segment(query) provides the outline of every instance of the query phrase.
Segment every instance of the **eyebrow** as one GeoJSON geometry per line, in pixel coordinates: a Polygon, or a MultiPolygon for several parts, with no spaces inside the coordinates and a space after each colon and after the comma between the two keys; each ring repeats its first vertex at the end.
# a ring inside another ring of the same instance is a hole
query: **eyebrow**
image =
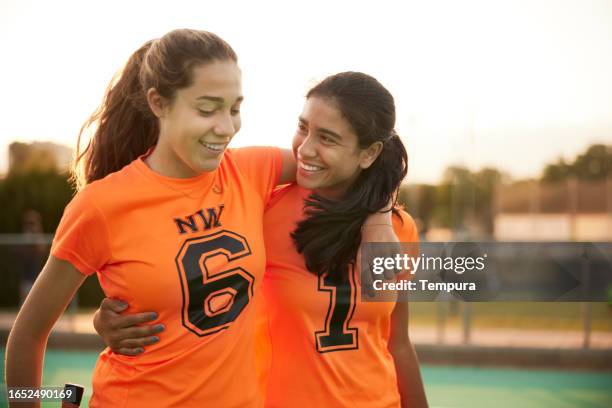
{"type": "MultiPolygon", "coordinates": [[[[220,97],[203,95],[204,96],[197,97],[196,100],[206,100],[223,104],[225,102],[224,98],[220,97]]],[[[236,102],[242,102],[244,98],[245,97],[241,96],[237,98],[236,102]]]]}
{"type": "MultiPolygon", "coordinates": [[[[321,133],[325,134],[341,141],[342,139],[341,135],[333,131],[326,128],[317,128],[316,130],[321,133]]],[[[308,121],[302,117],[300,116],[298,120],[306,125],[308,125],[308,121]]]]}

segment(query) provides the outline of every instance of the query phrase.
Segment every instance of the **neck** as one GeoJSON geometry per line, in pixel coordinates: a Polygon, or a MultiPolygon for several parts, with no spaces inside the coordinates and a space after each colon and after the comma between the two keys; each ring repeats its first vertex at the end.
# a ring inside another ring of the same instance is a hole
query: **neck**
{"type": "Polygon", "coordinates": [[[166,177],[177,178],[191,178],[200,175],[194,171],[181,162],[182,161],[171,152],[171,149],[166,149],[160,148],[159,143],[151,153],[144,160],[144,161],[150,169],[159,174],[166,177]]]}

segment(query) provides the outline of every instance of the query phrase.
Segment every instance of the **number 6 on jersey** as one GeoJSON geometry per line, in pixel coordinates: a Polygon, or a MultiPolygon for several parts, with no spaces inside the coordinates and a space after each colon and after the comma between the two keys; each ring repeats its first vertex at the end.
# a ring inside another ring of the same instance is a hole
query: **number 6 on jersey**
{"type": "Polygon", "coordinates": [[[212,273],[208,266],[220,260],[215,257],[224,256],[229,266],[235,261],[251,254],[251,250],[245,238],[235,233],[224,230],[213,234],[201,237],[189,239],[184,242],[176,258],[176,262],[180,278],[183,302],[182,315],[183,326],[200,337],[212,334],[227,328],[240,314],[249,302],[253,295],[253,286],[255,278],[247,271],[239,266],[212,273]]]}

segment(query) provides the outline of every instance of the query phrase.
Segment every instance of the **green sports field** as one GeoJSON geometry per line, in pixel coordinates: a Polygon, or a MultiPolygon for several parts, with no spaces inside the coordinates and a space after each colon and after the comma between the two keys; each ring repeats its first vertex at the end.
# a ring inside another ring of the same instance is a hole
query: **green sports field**
{"type": "MultiPolygon", "coordinates": [[[[612,372],[592,372],[481,368],[438,366],[423,366],[422,370],[429,402],[431,407],[458,407],[475,408],[480,407],[545,408],[568,408],[572,407],[605,408],[612,407],[612,372]]],[[[91,394],[91,373],[97,357],[97,353],[87,352],[70,352],[50,350],[46,355],[43,383],[50,386],[60,386],[67,382],[79,383],[86,387],[84,402],[81,406],[86,406],[86,401],[91,394]]],[[[0,353],[2,372],[1,377],[4,384],[4,349],[0,349],[0,353]]],[[[58,403],[49,403],[42,406],[59,406],[58,403]]],[[[7,405],[4,395],[0,406],[7,405]]]]}

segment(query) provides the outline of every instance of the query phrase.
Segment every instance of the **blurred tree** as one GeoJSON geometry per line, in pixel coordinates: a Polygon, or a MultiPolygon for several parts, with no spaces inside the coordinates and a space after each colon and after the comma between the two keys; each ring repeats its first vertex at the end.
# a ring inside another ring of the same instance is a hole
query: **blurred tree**
{"type": "Polygon", "coordinates": [[[448,206],[450,218],[448,226],[457,231],[464,231],[467,227],[468,218],[473,216],[474,209],[476,202],[476,187],[473,173],[467,168],[460,166],[450,166],[445,172],[443,176],[442,187],[446,187],[439,190],[441,202],[448,206]]]}
{"type": "Polygon", "coordinates": [[[46,171],[35,170],[27,172],[12,172],[4,179],[0,181],[0,201],[4,210],[0,213],[0,233],[21,233],[21,222],[25,209],[37,210],[41,215],[44,233],[51,233],[55,231],[65,207],[75,193],[68,180],[68,175],[54,170],[46,171]]]}
{"type": "Polygon", "coordinates": [[[546,182],[557,182],[565,180],[572,174],[572,166],[568,164],[561,157],[556,164],[549,164],[545,166],[543,173],[542,180],[546,182]]]}
{"type": "Polygon", "coordinates": [[[497,187],[501,182],[504,177],[501,172],[494,168],[483,168],[474,175],[474,181],[476,188],[476,198],[474,207],[475,211],[474,218],[478,220],[482,228],[483,233],[492,237],[494,230],[495,204],[494,203],[497,187]]]}
{"type": "Polygon", "coordinates": [[[50,142],[37,142],[32,143],[14,142],[9,145],[9,166],[8,173],[38,171],[45,172],[63,170],[69,168],[72,158],[72,149],[63,145],[50,142]]]}
{"type": "Polygon", "coordinates": [[[451,166],[445,171],[442,182],[436,186],[423,184],[403,186],[400,191],[399,200],[413,217],[421,220],[424,232],[433,227],[449,228],[458,232],[472,235],[489,235],[493,233],[494,201],[497,184],[502,180],[503,176],[496,168],[485,168],[475,173],[464,167],[458,166],[451,166]]]}
{"type": "MultiPolygon", "coordinates": [[[[439,185],[404,185],[400,190],[398,199],[412,216],[421,220],[424,232],[433,227],[449,228],[460,234],[464,234],[468,237],[481,236],[487,237],[493,235],[497,186],[503,183],[509,183],[511,178],[494,168],[483,168],[475,173],[462,166],[449,166],[445,172],[439,185]]],[[[585,180],[603,180],[612,172],[612,147],[599,144],[591,146],[570,164],[561,159],[555,163],[547,165],[543,171],[542,179],[546,182],[554,182],[563,181],[572,176],[585,180]]]]}
{"type": "Polygon", "coordinates": [[[436,207],[436,187],[431,185],[423,184],[416,185],[401,185],[398,197],[398,202],[404,206],[407,212],[411,214],[415,221],[420,221],[419,232],[423,234],[432,226],[431,223],[433,211],[436,207]]]}
{"type": "MultiPolygon", "coordinates": [[[[27,171],[20,171],[10,172],[5,179],[0,180],[0,200],[2,207],[0,214],[0,233],[22,233],[22,222],[25,211],[36,210],[41,216],[43,232],[52,234],[56,229],[65,207],[75,193],[68,179],[68,175],[52,169],[34,169],[27,171]]],[[[19,247],[12,245],[1,245],[0,251],[0,307],[14,307],[18,305],[20,281],[24,262],[18,258],[19,247]]],[[[99,304],[102,294],[98,281],[95,277],[89,277],[79,290],[79,305],[93,307],[99,304]]]]}
{"type": "Polygon", "coordinates": [[[608,146],[600,144],[596,144],[589,147],[585,153],[579,155],[573,163],[566,163],[562,158],[556,163],[546,165],[542,175],[542,181],[549,183],[564,181],[570,177],[575,177],[580,180],[587,180],[592,181],[605,179],[612,172],[612,146],[608,146]]]}
{"type": "Polygon", "coordinates": [[[601,180],[606,178],[612,170],[612,146],[607,146],[598,144],[590,146],[585,153],[578,156],[573,165],[573,169],[574,173],[578,179],[589,180],[601,180]]]}

